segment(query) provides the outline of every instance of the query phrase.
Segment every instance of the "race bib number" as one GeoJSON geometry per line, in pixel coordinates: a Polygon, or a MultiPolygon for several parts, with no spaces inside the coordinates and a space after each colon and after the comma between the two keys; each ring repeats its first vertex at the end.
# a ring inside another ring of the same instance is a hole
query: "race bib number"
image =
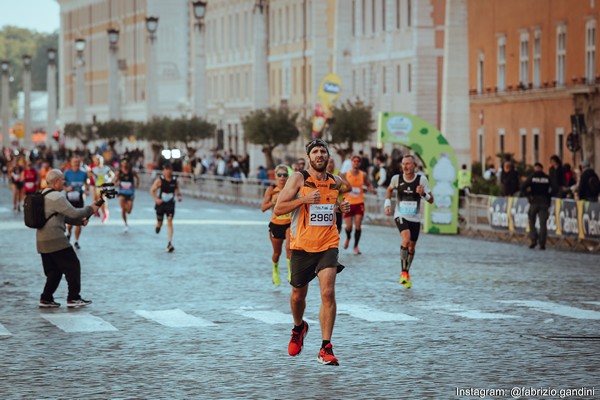
{"type": "Polygon", "coordinates": [[[309,225],[314,226],[330,226],[334,224],[334,217],[335,219],[334,210],[335,204],[311,204],[309,214],[309,225]]]}
{"type": "Polygon", "coordinates": [[[26,182],[24,186],[26,190],[27,189],[30,190],[35,188],[35,183],[33,182],[26,182]]]}
{"type": "Polygon", "coordinates": [[[120,182],[120,186],[122,190],[129,190],[133,188],[132,182],[120,182]]]}
{"type": "Polygon", "coordinates": [[[416,214],[418,205],[417,206],[417,201],[401,201],[399,204],[399,213],[402,214],[416,214]]]}
{"type": "Polygon", "coordinates": [[[77,191],[69,191],[71,192],[67,192],[67,199],[71,201],[79,201],[81,197],[81,193],[77,191]]]}
{"type": "Polygon", "coordinates": [[[168,202],[173,200],[174,198],[174,193],[161,193],[161,200],[164,202],[168,202]]]}
{"type": "Polygon", "coordinates": [[[361,190],[361,188],[359,187],[352,187],[352,190],[350,194],[351,196],[356,197],[360,196],[361,190]]]}

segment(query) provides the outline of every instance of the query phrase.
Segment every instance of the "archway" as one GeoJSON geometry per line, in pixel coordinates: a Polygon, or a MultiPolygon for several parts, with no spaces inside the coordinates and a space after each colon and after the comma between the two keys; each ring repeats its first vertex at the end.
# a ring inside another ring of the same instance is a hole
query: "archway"
{"type": "Polygon", "coordinates": [[[433,204],[425,203],[423,219],[423,226],[425,233],[456,234],[458,225],[458,188],[457,173],[458,169],[454,151],[444,136],[432,125],[426,121],[416,116],[404,113],[380,112],[378,116],[378,145],[381,149],[385,143],[398,144],[409,148],[421,158],[424,162],[425,173],[429,181],[435,201],[433,204]]]}

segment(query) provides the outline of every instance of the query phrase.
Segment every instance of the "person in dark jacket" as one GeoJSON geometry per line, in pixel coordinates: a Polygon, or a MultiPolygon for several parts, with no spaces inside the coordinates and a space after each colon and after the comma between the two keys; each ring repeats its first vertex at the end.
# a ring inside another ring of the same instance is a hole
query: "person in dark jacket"
{"type": "Polygon", "coordinates": [[[566,189],[565,175],[563,166],[560,158],[556,155],[552,155],[550,158],[550,164],[549,175],[551,190],[551,196],[554,197],[561,198],[565,197],[566,189]]]}
{"type": "Polygon", "coordinates": [[[551,201],[551,194],[550,179],[548,175],[544,173],[542,164],[538,162],[534,166],[534,172],[532,176],[528,178],[521,188],[522,193],[527,194],[529,201],[529,209],[528,213],[530,242],[529,248],[534,249],[537,245],[539,241],[541,251],[545,249],[547,234],[547,222],[549,215],[549,209],[551,201]],[[535,224],[539,216],[540,227],[539,236],[535,224]]]}
{"type": "Polygon", "coordinates": [[[503,169],[501,174],[500,179],[502,190],[502,196],[512,196],[516,194],[519,190],[519,179],[518,174],[513,165],[512,161],[506,160],[503,165],[503,169]]]}
{"type": "Polygon", "coordinates": [[[591,202],[597,202],[600,192],[598,175],[596,173],[590,166],[590,164],[587,160],[583,160],[581,163],[582,172],[579,179],[578,190],[578,200],[585,200],[591,202]]]}

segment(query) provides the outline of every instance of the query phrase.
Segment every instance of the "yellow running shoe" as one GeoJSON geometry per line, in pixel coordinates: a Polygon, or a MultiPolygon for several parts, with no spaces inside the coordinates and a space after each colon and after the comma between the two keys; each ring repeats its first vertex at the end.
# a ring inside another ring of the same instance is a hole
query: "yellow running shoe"
{"type": "Polygon", "coordinates": [[[399,283],[403,285],[407,282],[409,278],[408,273],[407,271],[402,271],[400,277],[399,283]]]}
{"type": "Polygon", "coordinates": [[[412,285],[410,277],[410,275],[407,271],[406,278],[406,279],[404,283],[405,288],[411,288],[412,285]]]}
{"type": "Polygon", "coordinates": [[[275,286],[280,286],[281,281],[280,280],[278,267],[276,266],[273,267],[272,276],[272,281],[275,286]]]}

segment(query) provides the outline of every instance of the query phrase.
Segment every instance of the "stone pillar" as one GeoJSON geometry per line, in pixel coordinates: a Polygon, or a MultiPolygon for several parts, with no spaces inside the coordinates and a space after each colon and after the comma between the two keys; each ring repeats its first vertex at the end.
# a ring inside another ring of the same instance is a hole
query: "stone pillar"
{"type": "Polygon", "coordinates": [[[312,92],[313,98],[309,100],[309,104],[315,104],[319,86],[324,77],[329,73],[329,53],[327,27],[327,9],[328,5],[326,1],[312,1],[312,13],[311,17],[312,25],[311,29],[312,37],[311,39],[313,52],[312,67],[312,92]]]}
{"type": "Polygon", "coordinates": [[[337,0],[335,12],[335,36],[333,59],[334,71],[340,78],[342,85],[340,95],[338,102],[341,104],[352,97],[352,45],[353,41],[352,26],[352,8],[348,7],[347,0],[337,0]]]}
{"type": "Polygon", "coordinates": [[[252,106],[254,110],[268,107],[269,103],[268,65],[267,64],[267,44],[266,27],[268,15],[268,5],[263,7],[255,7],[253,12],[254,14],[254,50],[253,83],[253,102],[252,106]]]}
{"type": "Polygon", "coordinates": [[[57,101],[56,65],[55,58],[56,52],[50,48],[47,69],[47,91],[48,95],[47,114],[47,124],[46,131],[49,136],[53,135],[56,129],[57,101]],[[54,51],[53,55],[50,54],[54,51]]]}
{"type": "Polygon", "coordinates": [[[32,128],[31,105],[31,59],[28,55],[23,57],[24,62],[23,77],[24,105],[24,119],[25,137],[24,146],[27,150],[32,148],[32,128]]]}
{"type": "Polygon", "coordinates": [[[1,80],[0,87],[1,85],[0,104],[2,124],[2,139],[3,137],[2,146],[10,146],[9,128],[10,130],[10,115],[9,92],[9,61],[2,61],[1,80]]]}
{"type": "Polygon", "coordinates": [[[468,49],[467,0],[446,0],[445,32],[444,53],[443,78],[441,131],[455,151],[458,165],[471,165],[469,103],[469,78],[468,49]]]}
{"type": "Polygon", "coordinates": [[[156,38],[156,35],[152,34],[149,37],[148,55],[149,53],[148,61],[146,65],[147,69],[147,73],[146,80],[147,80],[146,91],[147,119],[149,121],[158,114],[158,93],[157,70],[156,38]]]}
{"type": "Polygon", "coordinates": [[[206,118],[207,109],[206,90],[206,61],[205,38],[204,25],[199,22],[196,24],[195,35],[195,40],[196,42],[194,47],[195,51],[194,72],[194,116],[201,118],[206,118]]]}
{"type": "Polygon", "coordinates": [[[109,120],[121,120],[121,108],[118,84],[118,48],[116,44],[110,44],[109,49],[109,97],[108,95],[109,103],[109,120]]]}
{"type": "Polygon", "coordinates": [[[76,104],[76,120],[78,124],[84,125],[86,120],[85,116],[86,110],[86,95],[85,80],[84,73],[85,63],[84,59],[83,52],[78,52],[76,66],[76,96],[75,100],[76,104]]]}

